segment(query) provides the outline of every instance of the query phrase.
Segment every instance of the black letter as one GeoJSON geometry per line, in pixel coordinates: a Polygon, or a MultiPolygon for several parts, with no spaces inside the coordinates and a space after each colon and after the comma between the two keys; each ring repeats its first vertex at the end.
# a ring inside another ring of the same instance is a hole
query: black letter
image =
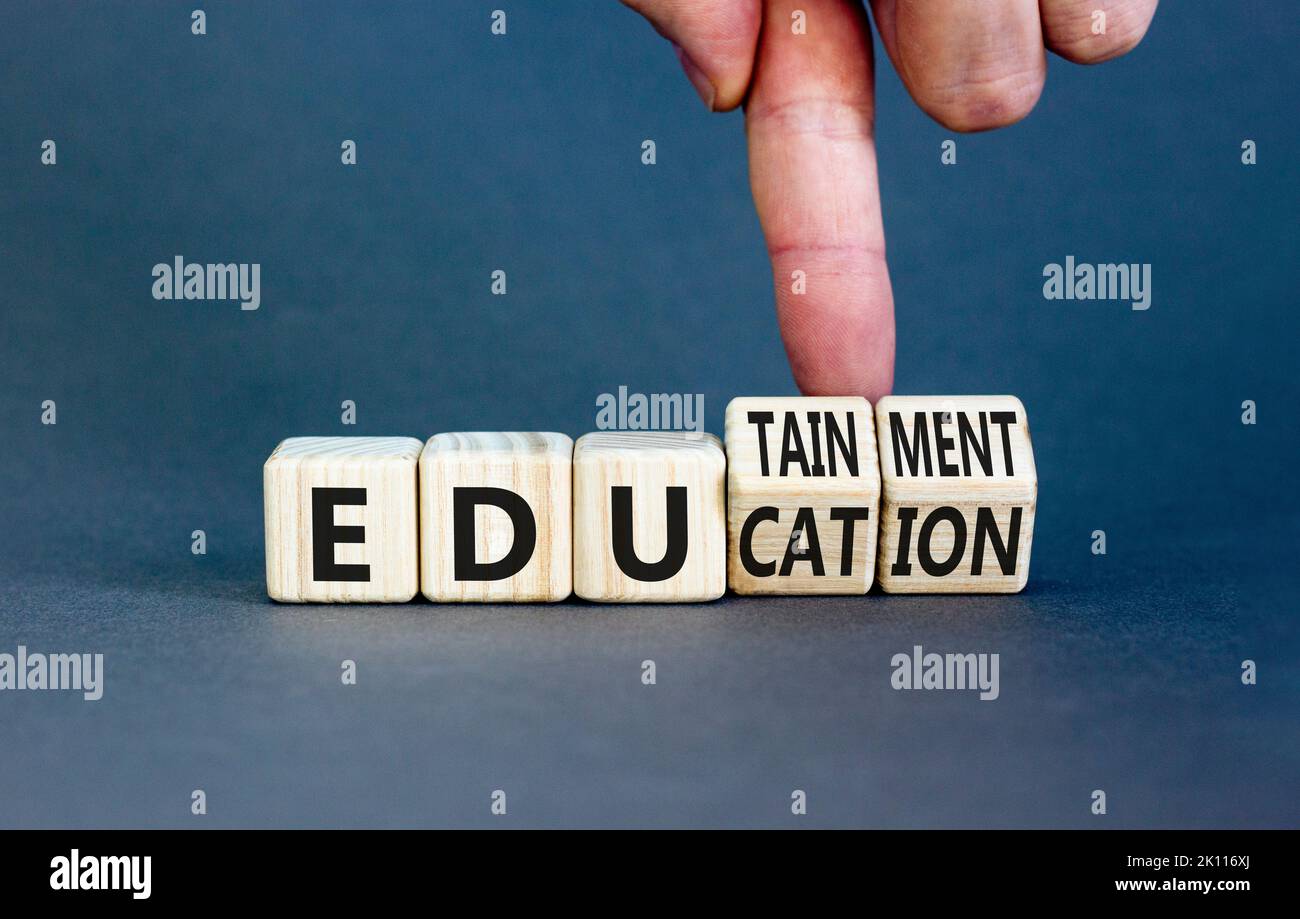
{"type": "Polygon", "coordinates": [[[909,449],[900,413],[889,412],[895,460],[895,475],[903,475],[903,455],[907,456],[910,475],[915,477],[919,474],[918,459],[923,456],[926,475],[932,475],[931,463],[928,446],[928,437],[924,412],[916,412],[914,416],[913,429],[916,442],[914,449],[909,449]]]}
{"type": "Polygon", "coordinates": [[[809,477],[810,473],[801,436],[799,430],[796,416],[794,412],[786,412],[780,470],[780,476],[786,476],[791,460],[797,461],[804,476],[809,477]]]}
{"type": "Polygon", "coordinates": [[[982,563],[986,531],[1003,575],[1013,575],[1016,569],[1022,508],[1017,506],[1012,508],[1010,519],[1010,533],[1008,541],[1004,544],[997,529],[992,509],[987,507],[979,507],[977,511],[976,530],[971,572],[972,576],[982,574],[982,563]]]}
{"type": "MultiPolygon", "coordinates": [[[[807,412],[807,419],[811,426],[811,432],[813,452],[813,464],[810,471],[814,477],[821,477],[827,474],[821,458],[821,445],[819,428],[820,424],[820,412],[807,412]]],[[[834,458],[832,454],[831,459],[833,469],[834,458]]],[[[828,419],[831,417],[828,412],[828,419]]]]}
{"type": "Polygon", "coordinates": [[[918,513],[917,507],[900,507],[897,514],[900,525],[896,559],[891,568],[891,576],[907,576],[911,574],[912,566],[908,560],[910,548],[912,524],[918,513]]]}
{"type": "Polygon", "coordinates": [[[959,433],[964,467],[966,475],[971,475],[971,467],[969,453],[969,448],[974,448],[975,455],[985,475],[993,476],[991,449],[989,442],[986,414],[982,410],[979,414],[980,426],[980,435],[983,446],[983,450],[975,440],[975,433],[965,412],[958,414],[959,433]]]}
{"type": "Polygon", "coordinates": [[[1014,472],[1008,425],[1016,423],[1016,412],[992,412],[989,417],[994,424],[1002,426],[1002,431],[1006,476],[1012,476],[1014,472]]]}
{"type": "Polygon", "coordinates": [[[833,414],[829,412],[825,414],[830,472],[831,477],[836,475],[835,456],[835,444],[837,443],[842,454],[850,475],[858,476],[858,462],[856,438],[856,427],[854,413],[850,410],[847,414],[848,434],[848,442],[847,446],[833,414]]]}
{"type": "Polygon", "coordinates": [[[758,426],[758,438],[761,472],[763,476],[769,475],[768,459],[765,428],[766,424],[772,423],[774,419],[773,412],[756,412],[752,411],[746,414],[748,422],[758,426]]]}
{"type": "Polygon", "coordinates": [[[317,581],[352,582],[368,582],[370,578],[369,564],[338,564],[334,557],[334,545],[344,543],[365,543],[365,531],[363,526],[337,526],[334,522],[334,507],[338,505],[367,505],[367,496],[365,488],[312,487],[313,579],[317,581]]]}
{"type": "Polygon", "coordinates": [[[830,520],[843,520],[841,561],[840,572],[841,576],[852,576],[855,520],[868,521],[870,507],[835,507],[830,509],[830,520]]]}
{"type": "Polygon", "coordinates": [[[943,506],[937,508],[928,515],[921,528],[918,539],[918,558],[924,571],[931,576],[942,577],[951,573],[959,564],[964,553],[966,540],[966,529],[964,517],[956,507],[943,506]],[[942,563],[936,563],[930,552],[930,540],[935,526],[944,519],[951,523],[954,530],[953,548],[950,557],[942,563]]]}
{"type": "Polygon", "coordinates": [[[677,574],[683,566],[688,550],[687,493],[686,486],[670,486],[666,487],[667,523],[667,542],[664,556],[658,563],[646,564],[637,557],[633,543],[632,490],[630,486],[611,486],[613,552],[619,568],[628,576],[638,581],[653,582],[666,580],[677,574]]]}
{"type": "Polygon", "coordinates": [[[535,517],[526,501],[519,495],[507,489],[488,487],[453,487],[453,519],[454,579],[458,581],[491,581],[509,578],[523,569],[531,558],[535,547],[536,531],[535,517]],[[514,529],[513,544],[505,556],[496,562],[480,563],[476,561],[475,509],[477,505],[492,505],[504,510],[510,518],[514,529]]]}
{"type": "Polygon", "coordinates": [[[752,577],[768,577],[775,573],[776,567],[775,561],[759,563],[752,554],[752,542],[753,532],[758,523],[765,521],[779,522],[779,510],[772,506],[762,506],[754,510],[744,522],[739,538],[739,551],[743,567],[752,577]]]}
{"type": "Polygon", "coordinates": [[[940,476],[956,476],[960,474],[960,469],[954,464],[946,463],[946,453],[954,444],[954,438],[945,437],[943,433],[942,422],[945,412],[933,412],[934,427],[936,434],[936,447],[937,459],[940,476]]]}
{"type": "Polygon", "coordinates": [[[816,576],[824,576],[825,573],[813,511],[812,507],[801,507],[797,513],[791,533],[800,532],[807,538],[809,548],[808,557],[794,555],[793,537],[788,541],[779,576],[785,577],[790,575],[795,561],[811,561],[812,573],[816,576]]]}

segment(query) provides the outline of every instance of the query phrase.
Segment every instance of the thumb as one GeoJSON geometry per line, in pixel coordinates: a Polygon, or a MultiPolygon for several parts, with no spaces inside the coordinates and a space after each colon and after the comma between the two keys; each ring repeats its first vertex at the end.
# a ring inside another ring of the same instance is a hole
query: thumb
{"type": "Polygon", "coordinates": [[[862,395],[874,401],[892,388],[894,352],[893,301],[886,263],[874,143],[874,86],[871,35],[862,4],[840,0],[764,0],[763,25],[746,113],[751,185],[773,268],[779,324],[795,379],[802,392],[812,395],[862,395]]]}
{"type": "Polygon", "coordinates": [[[750,79],[760,23],[759,0],[626,0],[625,4],[645,16],[660,34],[673,42],[684,70],[707,107],[716,111],[733,110],[743,99],[750,79]]]}

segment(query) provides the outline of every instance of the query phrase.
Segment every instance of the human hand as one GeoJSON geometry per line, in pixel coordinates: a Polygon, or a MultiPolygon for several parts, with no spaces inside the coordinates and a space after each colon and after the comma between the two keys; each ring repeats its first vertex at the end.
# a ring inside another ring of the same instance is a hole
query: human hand
{"type": "MultiPolygon", "coordinates": [[[[676,46],[684,70],[710,110],[725,111],[744,104],[752,191],[772,263],[779,325],[796,382],[805,394],[860,394],[874,400],[889,392],[893,382],[894,318],[879,200],[873,127],[874,99],[872,44],[865,8],[856,0],[622,0],[642,14],[676,46]],[[792,293],[793,272],[805,272],[806,294],[792,293]],[[796,35],[792,13],[803,10],[806,32],[796,35]]],[[[1122,55],[1142,40],[1159,0],[869,0],[877,28],[891,61],[917,104],[940,123],[956,131],[978,131],[1010,125],[1029,114],[1042,91],[1046,70],[1045,49],[1077,63],[1096,63],[1122,55]],[[1105,12],[1105,32],[1094,34],[1095,10],[1105,12]]]]}

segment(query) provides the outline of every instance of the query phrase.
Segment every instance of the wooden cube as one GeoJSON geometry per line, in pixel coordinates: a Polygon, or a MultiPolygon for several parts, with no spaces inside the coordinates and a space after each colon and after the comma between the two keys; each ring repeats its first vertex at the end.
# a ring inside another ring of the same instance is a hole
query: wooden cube
{"type": "Polygon", "coordinates": [[[868,401],[859,397],[744,397],[733,399],[727,407],[725,431],[728,472],[728,582],[737,594],[865,594],[871,587],[875,571],[880,487],[880,473],[873,411],[868,401]]]}
{"type": "Polygon", "coordinates": [[[429,439],[419,460],[420,502],[421,589],[426,598],[436,602],[482,601],[487,602],[560,601],[570,596],[572,584],[572,439],[559,433],[479,433],[441,433],[429,439]]]}
{"type": "Polygon", "coordinates": [[[270,598],[290,602],[405,602],[414,598],[419,586],[416,467],[422,444],[417,439],[402,437],[296,437],[281,441],[263,467],[267,582],[270,598]]]}
{"type": "Polygon", "coordinates": [[[725,455],[716,436],[688,432],[609,432],[590,433],[578,439],[574,453],[574,590],[583,599],[604,602],[708,601],[721,597],[726,590],[725,455]]]}
{"type": "Polygon", "coordinates": [[[895,593],[1016,593],[1024,588],[1028,575],[1037,490],[1036,472],[1025,410],[1019,400],[1012,396],[892,397],[881,398],[876,407],[883,496],[877,577],[884,591],[895,593]]]}

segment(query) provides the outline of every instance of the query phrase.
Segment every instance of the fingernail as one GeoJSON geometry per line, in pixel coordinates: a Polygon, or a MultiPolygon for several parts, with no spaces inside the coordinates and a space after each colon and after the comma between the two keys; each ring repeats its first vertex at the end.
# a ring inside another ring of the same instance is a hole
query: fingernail
{"type": "Polygon", "coordinates": [[[674,43],[673,46],[683,70],[689,80],[708,109],[713,110],[716,92],[712,84],[703,72],[685,52],[682,47],[674,43]]]}

